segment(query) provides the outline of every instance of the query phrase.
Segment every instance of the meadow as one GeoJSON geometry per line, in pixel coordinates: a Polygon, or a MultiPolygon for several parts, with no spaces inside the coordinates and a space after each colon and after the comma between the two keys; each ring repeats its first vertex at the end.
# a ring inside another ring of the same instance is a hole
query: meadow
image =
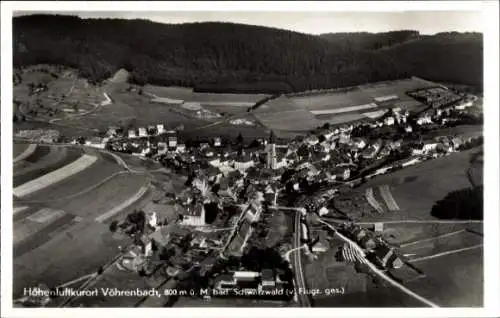
{"type": "Polygon", "coordinates": [[[13,186],[16,187],[30,181],[42,176],[55,170],[63,167],[77,160],[82,154],[81,150],[73,148],[46,146],[37,146],[35,152],[24,160],[14,165],[13,172],[13,186]]]}
{"type": "Polygon", "coordinates": [[[230,105],[232,104],[245,106],[249,105],[251,106],[256,102],[268,96],[267,94],[230,94],[208,93],[204,93],[194,92],[192,88],[180,87],[167,87],[150,85],[146,85],[144,89],[145,92],[151,93],[160,97],[164,97],[176,100],[182,100],[188,102],[197,102],[203,104],[221,103],[223,105],[230,105]]]}
{"type": "Polygon", "coordinates": [[[444,198],[449,192],[463,188],[472,187],[466,172],[470,164],[469,162],[471,155],[478,151],[475,148],[470,150],[452,154],[446,157],[439,158],[421,163],[392,173],[375,177],[362,185],[360,189],[389,185],[394,199],[400,210],[378,216],[374,220],[402,220],[406,219],[415,220],[425,220],[434,219],[430,213],[432,207],[436,201],[444,198]]]}

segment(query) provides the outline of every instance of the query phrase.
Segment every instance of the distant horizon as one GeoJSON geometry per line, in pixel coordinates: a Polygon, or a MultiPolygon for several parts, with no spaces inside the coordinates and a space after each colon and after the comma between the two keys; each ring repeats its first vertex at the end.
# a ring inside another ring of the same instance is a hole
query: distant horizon
{"type": "Polygon", "coordinates": [[[318,35],[332,33],[381,33],[408,30],[417,31],[422,35],[434,35],[440,33],[456,32],[463,33],[483,33],[481,11],[424,11],[380,12],[269,12],[237,11],[232,12],[220,11],[216,12],[198,11],[189,12],[183,11],[166,11],[162,12],[156,11],[147,12],[113,11],[14,11],[13,17],[36,15],[51,15],[74,16],[84,19],[111,19],[144,20],[169,25],[210,22],[229,23],[275,28],[313,35],[318,35]]]}

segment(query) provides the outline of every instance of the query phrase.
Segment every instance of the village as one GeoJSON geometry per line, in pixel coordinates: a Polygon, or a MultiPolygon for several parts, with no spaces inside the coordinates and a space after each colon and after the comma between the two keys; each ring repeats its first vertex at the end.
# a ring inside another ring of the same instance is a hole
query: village
{"type": "MultiPolygon", "coordinates": [[[[84,145],[108,151],[120,152],[161,162],[166,168],[187,177],[184,190],[176,192],[172,191],[158,195],[154,202],[131,214],[123,221],[110,223],[110,231],[125,233],[133,239],[135,257],[126,260],[120,265],[143,276],[151,276],[160,268],[164,277],[176,278],[180,284],[192,284],[194,279],[198,288],[209,288],[213,292],[198,296],[208,299],[212,297],[276,297],[289,300],[294,295],[283,291],[294,287],[290,264],[285,263],[268,263],[263,256],[257,266],[250,266],[241,258],[251,249],[257,227],[272,227],[267,217],[275,206],[291,206],[302,209],[301,226],[302,242],[309,247],[308,254],[321,253],[325,247],[309,230],[307,215],[323,216],[330,213],[329,204],[338,192],[358,186],[370,178],[415,164],[422,161],[447,155],[482,143],[482,136],[439,135],[430,137],[432,132],[476,120],[472,110],[476,98],[471,96],[451,101],[435,92],[422,94],[431,107],[416,115],[400,108],[391,108],[379,119],[334,127],[330,125],[320,127],[306,136],[299,136],[291,140],[280,140],[272,130],[268,138],[246,141],[240,136],[233,141],[219,137],[196,143],[180,138],[178,132],[160,123],[146,127],[131,128],[111,127],[99,137],[66,139],[53,133],[47,138],[39,134],[19,133],[18,137],[37,138],[41,141],[84,145]],[[301,201],[291,200],[301,196],[308,199],[301,201]]],[[[377,225],[372,229],[367,229],[344,222],[336,229],[361,246],[367,255],[373,255],[375,264],[382,269],[402,267],[402,262],[395,249],[386,244],[377,234],[382,231],[377,225]]],[[[344,259],[355,261],[360,255],[347,246],[342,253],[344,259]]],[[[281,248],[280,253],[293,247],[290,241],[281,248]]]]}

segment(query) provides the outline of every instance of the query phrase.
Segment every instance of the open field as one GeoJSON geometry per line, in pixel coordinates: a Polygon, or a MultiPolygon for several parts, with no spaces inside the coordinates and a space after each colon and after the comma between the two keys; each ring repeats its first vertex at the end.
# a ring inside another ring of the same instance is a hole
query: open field
{"type": "Polygon", "coordinates": [[[391,287],[384,287],[376,283],[366,274],[357,270],[354,264],[337,261],[334,255],[344,242],[339,239],[332,238],[329,245],[330,249],[325,253],[318,255],[317,259],[309,261],[305,266],[305,271],[307,288],[320,290],[320,294],[313,297],[313,306],[318,307],[409,307],[422,307],[421,303],[409,297],[405,294],[391,287]],[[329,289],[343,289],[344,293],[328,295],[325,290],[329,289]]]}
{"type": "Polygon", "coordinates": [[[256,102],[270,95],[264,94],[223,94],[203,93],[193,92],[193,88],[175,87],[166,87],[147,85],[144,90],[146,92],[154,94],[160,97],[166,97],[172,99],[182,100],[188,102],[200,102],[203,106],[206,102],[207,105],[219,103],[222,105],[233,105],[235,106],[240,105],[245,107],[248,105],[252,106],[256,102]]]}
{"type": "Polygon", "coordinates": [[[18,144],[13,144],[13,158],[17,157],[18,156],[22,153],[28,148],[29,144],[25,143],[20,143],[18,144]]]}
{"type": "Polygon", "coordinates": [[[362,85],[346,92],[318,92],[303,96],[292,95],[279,97],[271,100],[258,108],[254,112],[255,116],[269,129],[288,131],[306,131],[317,127],[327,122],[331,124],[341,124],[379,116],[388,108],[397,107],[411,111],[426,108],[423,104],[406,95],[405,92],[419,88],[423,88],[435,85],[427,81],[415,78],[396,81],[362,85]],[[375,102],[375,98],[390,97],[398,97],[389,101],[375,102]]]}
{"type": "Polygon", "coordinates": [[[459,250],[463,248],[471,248],[482,244],[483,242],[482,236],[468,231],[453,231],[439,236],[431,237],[417,241],[412,244],[408,243],[401,248],[401,252],[405,254],[412,254],[408,258],[410,262],[415,262],[416,266],[418,267],[420,263],[424,262],[426,258],[430,258],[434,255],[442,253],[446,253],[450,251],[459,250]]]}
{"type": "Polygon", "coordinates": [[[414,264],[425,273],[426,277],[408,283],[407,287],[430,300],[444,307],[481,307],[483,303],[483,248],[470,250],[423,261],[414,264]]]}
{"type": "Polygon", "coordinates": [[[244,115],[248,114],[247,110],[249,108],[238,106],[231,105],[215,104],[216,103],[208,105],[207,104],[203,104],[203,108],[204,108],[212,112],[221,113],[223,113],[229,115],[244,115]]]}
{"type": "Polygon", "coordinates": [[[63,231],[56,233],[40,245],[33,241],[32,249],[19,256],[14,255],[14,284],[13,289],[14,297],[20,296],[23,288],[33,287],[40,283],[45,283],[49,288],[87,274],[95,272],[99,266],[112,259],[118,252],[118,246],[124,244],[128,239],[110,233],[106,225],[93,222],[81,221],[72,223],[63,231]]]}
{"type": "Polygon", "coordinates": [[[310,96],[294,97],[290,98],[295,104],[310,110],[335,110],[338,112],[351,111],[350,107],[361,105],[366,105],[373,102],[375,98],[395,95],[398,97],[391,104],[398,102],[412,101],[413,99],[405,95],[406,91],[435,86],[435,84],[416,78],[411,78],[390,82],[377,83],[361,85],[355,89],[347,92],[317,94],[310,96]]]}
{"type": "Polygon", "coordinates": [[[294,97],[290,98],[291,102],[292,102],[299,106],[311,111],[316,110],[333,110],[333,109],[341,111],[343,109],[359,105],[368,105],[372,102],[371,98],[364,95],[361,90],[358,90],[345,93],[329,93],[320,95],[300,97],[294,97]]]}
{"type": "MultiPolygon", "coordinates": [[[[85,171],[77,174],[60,183],[50,187],[43,191],[51,190],[52,197],[58,199],[37,203],[27,202],[17,202],[14,217],[14,298],[21,296],[23,288],[33,287],[42,282],[52,288],[57,285],[94,272],[102,265],[114,258],[119,251],[118,246],[125,246],[130,240],[121,235],[109,233],[108,225],[96,222],[94,218],[115,208],[132,197],[140,188],[148,183],[147,178],[141,175],[126,173],[110,179],[101,185],[77,196],[67,198],[57,197],[58,192],[69,195],[102,178],[118,170],[113,168],[113,159],[100,157],[95,166],[88,168],[94,173],[85,175],[85,171]],[[64,188],[65,183],[68,189],[64,188]]],[[[143,197],[113,214],[107,221],[116,218],[122,218],[123,214],[143,206],[152,199],[146,192],[143,197]]]]}
{"type": "Polygon", "coordinates": [[[18,197],[24,197],[35,192],[45,188],[51,185],[61,181],[75,174],[84,170],[92,165],[97,159],[97,157],[88,155],[85,154],[73,162],[49,173],[21,185],[13,189],[14,195],[18,197]]]}
{"type": "Polygon", "coordinates": [[[102,223],[112,218],[125,209],[130,206],[138,200],[143,196],[144,196],[149,187],[145,186],[142,186],[137,192],[132,195],[127,199],[104,213],[95,218],[96,221],[102,223]]]}
{"type": "Polygon", "coordinates": [[[26,159],[15,164],[13,170],[13,184],[15,188],[25,183],[40,177],[46,174],[70,164],[82,156],[82,151],[79,149],[62,147],[38,146],[34,153],[26,159]]]}
{"type": "Polygon", "coordinates": [[[140,175],[128,174],[124,174],[115,177],[91,191],[75,197],[65,200],[55,201],[49,205],[52,207],[65,210],[84,218],[93,219],[111,210],[137,193],[138,190],[147,183],[146,177],[140,175]]]}
{"type": "Polygon", "coordinates": [[[468,138],[470,137],[474,138],[476,137],[483,136],[483,125],[459,125],[461,126],[451,127],[445,128],[433,131],[426,136],[432,137],[447,136],[460,136],[464,138],[468,138]]]}
{"type": "MultiPolygon", "coordinates": [[[[101,87],[94,87],[85,81],[75,77],[74,71],[65,71],[58,78],[48,79],[48,91],[40,93],[37,97],[43,103],[58,104],[50,107],[71,110],[75,102],[81,100],[78,111],[46,118],[46,120],[57,118],[55,128],[65,135],[94,135],[96,130],[104,130],[111,125],[120,125],[145,126],[150,124],[163,123],[172,128],[182,125],[194,129],[218,122],[220,119],[200,119],[179,106],[184,102],[196,102],[209,111],[228,116],[244,114],[248,108],[269,95],[261,94],[227,94],[195,93],[191,88],[146,86],[142,94],[128,90],[129,84],[110,81],[101,87]],[[153,103],[149,94],[153,94],[167,104],[153,103]],[[64,95],[64,102],[54,101],[64,95]],[[111,97],[111,104],[106,96],[111,97]]],[[[403,93],[408,90],[431,86],[432,83],[419,79],[412,78],[393,82],[363,85],[344,93],[340,92],[334,93],[330,92],[318,93],[308,96],[282,96],[263,105],[254,111],[255,117],[268,130],[273,129],[288,134],[302,133],[315,128],[327,122],[334,124],[341,124],[368,118],[371,114],[364,114],[370,110],[358,106],[373,103],[375,97],[397,95],[398,99],[369,108],[376,109],[391,107],[414,108],[423,107],[418,103],[403,93]],[[310,111],[323,113],[316,118],[310,111]]],[[[16,86],[15,96],[19,95],[22,101],[27,92],[16,86]]],[[[25,125],[28,123],[19,123],[15,128],[25,125]]]]}
{"type": "Polygon", "coordinates": [[[425,220],[434,219],[430,214],[431,209],[435,202],[442,199],[450,192],[472,186],[467,175],[467,170],[470,165],[469,161],[471,157],[479,149],[472,149],[467,151],[452,154],[449,156],[428,161],[385,175],[375,177],[361,186],[362,190],[371,187],[389,186],[390,193],[399,209],[398,211],[392,211],[376,217],[374,220],[402,220],[406,219],[419,220],[425,220]]]}
{"type": "Polygon", "coordinates": [[[482,233],[482,224],[451,224],[453,223],[441,224],[437,223],[433,224],[417,224],[401,223],[399,224],[386,224],[382,236],[389,243],[402,248],[404,250],[405,247],[418,246],[422,240],[427,240],[434,242],[436,237],[447,237],[451,233],[455,233],[462,236],[464,231],[469,230],[478,233],[482,233]]]}
{"type": "Polygon", "coordinates": [[[315,116],[310,112],[306,110],[302,109],[295,109],[290,110],[286,110],[274,112],[255,112],[254,114],[257,119],[265,126],[269,129],[289,131],[308,131],[316,128],[321,125],[321,122],[317,120],[315,116]]]}
{"type": "Polygon", "coordinates": [[[39,191],[30,196],[29,201],[37,201],[64,200],[65,198],[69,198],[88,191],[92,191],[94,187],[114,176],[118,172],[122,169],[115,163],[104,159],[100,159],[96,163],[84,170],[56,184],[54,184],[47,188],[39,191]]]}
{"type": "MultiPolygon", "coordinates": [[[[151,191],[149,191],[149,178],[141,174],[124,172],[111,156],[92,149],[84,148],[85,152],[96,157],[96,162],[86,170],[76,173],[64,180],[37,192],[28,199],[16,199],[14,209],[14,252],[14,298],[21,296],[24,288],[34,287],[41,282],[51,287],[97,272],[98,267],[113,259],[119,252],[119,246],[125,247],[131,240],[118,233],[113,234],[109,231],[108,222],[115,219],[122,219],[126,213],[143,207],[151,201],[151,191]],[[107,217],[99,219],[103,214],[107,217]]],[[[82,155],[82,149],[74,147],[57,147],[44,145],[38,147],[34,154],[19,163],[25,170],[35,165],[53,172],[45,166],[51,150],[59,150],[52,153],[54,157],[62,156],[61,160],[71,152],[77,154],[76,159],[82,155]]],[[[133,284],[143,282],[135,275],[127,278],[133,284]]],[[[126,278],[120,276],[117,282],[123,283],[126,278]]],[[[177,181],[174,175],[165,176],[177,181]]]]}
{"type": "Polygon", "coordinates": [[[30,144],[14,144],[13,147],[13,157],[14,163],[23,160],[32,154],[36,148],[36,145],[30,144]]]}
{"type": "MultiPolygon", "coordinates": [[[[384,237],[394,244],[401,245],[400,254],[405,255],[411,254],[406,258],[418,269],[416,271],[407,266],[390,272],[394,278],[401,279],[404,286],[423,297],[441,306],[482,306],[482,236],[477,234],[482,231],[475,226],[448,224],[418,225],[402,224],[400,225],[389,225],[384,232],[384,237]],[[471,232],[465,229],[473,229],[476,233],[471,232]],[[424,276],[418,275],[420,270],[424,276]]],[[[366,275],[358,271],[353,263],[338,262],[334,254],[343,243],[334,237],[330,242],[330,248],[327,252],[318,255],[317,259],[309,261],[305,267],[308,288],[319,289],[321,293],[313,298],[315,307],[421,307],[423,304],[393,288],[385,286],[366,275]],[[344,289],[344,294],[327,295],[323,291],[331,288],[344,289]]]]}
{"type": "Polygon", "coordinates": [[[327,114],[317,115],[315,116],[317,120],[318,120],[320,124],[325,123],[329,123],[333,125],[347,123],[360,120],[366,119],[370,118],[368,116],[362,113],[358,114],[359,113],[351,113],[347,114],[327,114]]]}
{"type": "Polygon", "coordinates": [[[191,127],[186,126],[186,131],[180,131],[179,134],[182,138],[197,138],[202,136],[206,138],[211,138],[219,136],[224,137],[233,138],[234,141],[240,132],[245,140],[251,140],[255,138],[265,138],[269,136],[269,130],[266,129],[259,125],[250,126],[246,125],[233,125],[229,123],[224,122],[219,124],[211,126],[207,126],[191,127]]]}

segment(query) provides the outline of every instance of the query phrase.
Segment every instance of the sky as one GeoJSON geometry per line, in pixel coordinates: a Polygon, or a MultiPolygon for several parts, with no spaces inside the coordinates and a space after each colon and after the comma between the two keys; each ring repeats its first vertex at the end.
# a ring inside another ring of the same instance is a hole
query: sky
{"type": "MultiPolygon", "coordinates": [[[[461,32],[482,32],[482,15],[480,11],[415,11],[383,12],[289,12],[213,11],[188,12],[162,11],[147,12],[127,11],[103,11],[99,12],[85,11],[78,12],[74,11],[57,12],[53,11],[47,11],[43,13],[55,13],[69,15],[76,15],[82,18],[108,18],[147,19],[155,22],[166,23],[181,23],[214,21],[239,23],[272,27],[312,34],[347,32],[384,32],[398,30],[416,30],[424,34],[431,34],[454,31],[461,32]]],[[[14,15],[34,14],[33,11],[20,13],[18,11],[14,15]]]]}

